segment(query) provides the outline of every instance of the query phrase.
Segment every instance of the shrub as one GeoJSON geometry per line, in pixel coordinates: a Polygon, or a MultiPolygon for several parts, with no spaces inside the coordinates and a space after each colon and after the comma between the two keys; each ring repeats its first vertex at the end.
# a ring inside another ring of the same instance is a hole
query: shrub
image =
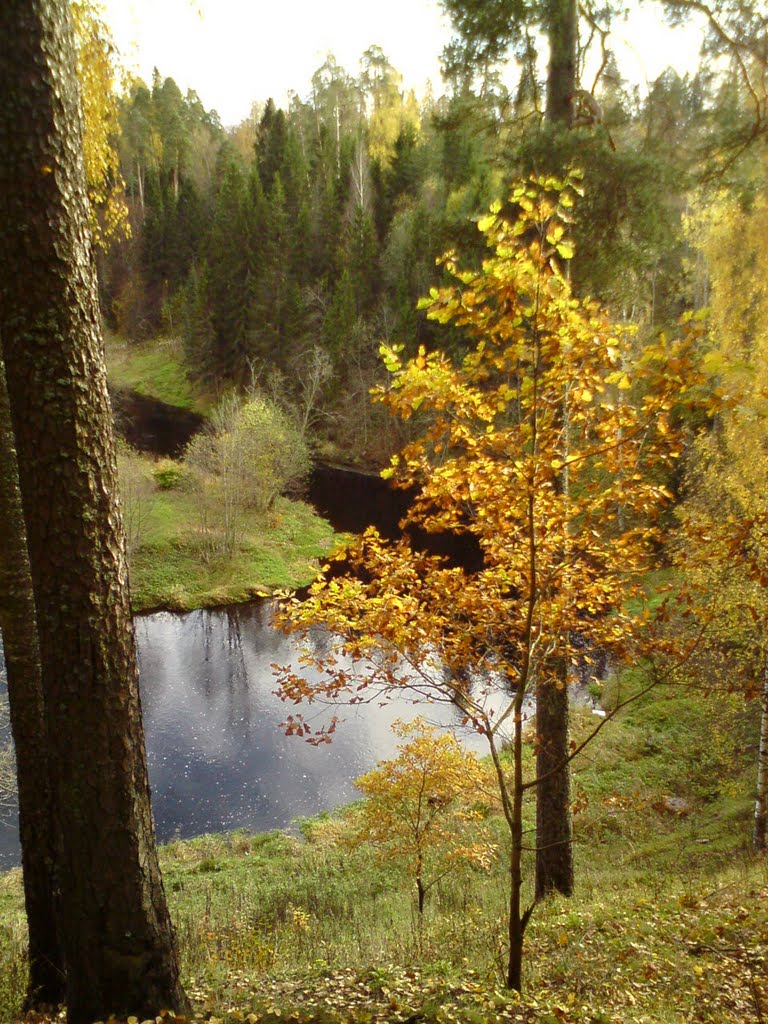
{"type": "Polygon", "coordinates": [[[213,413],[210,429],[195,436],[187,447],[185,456],[199,500],[200,525],[210,554],[231,557],[240,543],[249,516],[267,514],[280,494],[296,494],[310,469],[309,452],[299,427],[273,402],[254,390],[244,400],[234,395],[226,397],[213,413]]]}
{"type": "Polygon", "coordinates": [[[188,477],[188,472],[185,466],[180,462],[169,459],[163,459],[158,462],[152,471],[152,476],[158,488],[162,490],[170,490],[179,488],[185,481],[188,477]]]}

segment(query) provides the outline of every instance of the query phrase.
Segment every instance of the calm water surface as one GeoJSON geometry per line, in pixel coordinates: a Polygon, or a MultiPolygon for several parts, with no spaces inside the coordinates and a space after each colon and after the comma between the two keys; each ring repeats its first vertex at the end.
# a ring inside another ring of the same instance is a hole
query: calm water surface
{"type": "MultiPolygon", "coordinates": [[[[257,831],[288,826],[294,819],[312,815],[356,798],[353,780],[395,751],[396,741],[389,727],[396,718],[412,718],[419,710],[409,703],[363,705],[336,710],[341,720],[332,743],[315,747],[295,737],[285,737],[278,726],[294,708],[276,698],[272,663],[299,665],[290,640],[272,628],[270,604],[257,602],[245,605],[180,614],[161,612],[135,619],[145,728],[154,811],[158,834],[162,840],[241,828],[257,831]]],[[[0,866],[19,863],[16,819],[11,811],[0,826],[0,866]]],[[[331,710],[313,705],[298,708],[315,725],[331,718],[331,710]]],[[[450,725],[453,710],[429,708],[429,718],[450,725]]]]}

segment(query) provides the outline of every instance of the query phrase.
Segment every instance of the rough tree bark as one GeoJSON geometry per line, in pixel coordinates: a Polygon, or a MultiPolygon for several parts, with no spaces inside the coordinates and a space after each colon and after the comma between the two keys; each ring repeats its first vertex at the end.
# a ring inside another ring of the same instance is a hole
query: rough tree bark
{"type": "Polygon", "coordinates": [[[0,17],[0,330],[19,465],[19,473],[38,626],[54,823],[60,841],[58,870],[60,938],[67,970],[66,997],[70,1024],[82,1024],[114,1014],[153,1017],[161,1009],[186,1010],[157,858],[150,804],[122,526],[116,495],[116,469],[82,156],[82,131],[68,0],[3,0],[0,17]]]}
{"type": "Polygon", "coordinates": [[[2,632],[11,726],[16,758],[20,834],[25,902],[29,936],[29,976],[26,1003],[26,1009],[58,1004],[64,999],[64,968],[58,941],[54,907],[54,842],[51,815],[47,751],[35,613],[18,481],[18,471],[3,364],[0,358],[0,628],[2,632]]]}
{"type": "Polygon", "coordinates": [[[546,120],[570,129],[573,119],[573,99],[577,86],[578,17],[576,0],[548,0],[545,24],[549,43],[549,58],[546,94],[546,120]]]}
{"type": "Polygon", "coordinates": [[[536,690],[537,776],[542,781],[537,785],[536,808],[536,856],[535,891],[537,900],[555,891],[570,897],[573,891],[572,821],[570,807],[570,767],[566,764],[569,752],[569,704],[566,659],[559,659],[556,674],[556,682],[551,679],[540,682],[536,690]]]}
{"type": "MultiPolygon", "coordinates": [[[[566,766],[569,750],[569,730],[568,665],[566,659],[560,658],[556,667],[556,683],[541,677],[536,689],[537,776],[542,780],[537,788],[535,893],[538,900],[554,891],[569,896],[573,893],[574,879],[570,801],[570,768],[566,766]]],[[[550,52],[547,80],[546,120],[552,124],[569,130],[573,119],[572,100],[577,87],[577,64],[578,24],[576,0],[548,0],[546,23],[550,52]]]]}

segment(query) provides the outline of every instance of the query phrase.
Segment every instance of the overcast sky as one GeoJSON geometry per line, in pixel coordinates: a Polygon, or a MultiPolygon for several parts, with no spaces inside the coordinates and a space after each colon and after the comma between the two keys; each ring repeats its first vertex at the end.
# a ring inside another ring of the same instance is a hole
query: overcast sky
{"type": "MultiPolygon", "coordinates": [[[[450,24],[436,0],[271,0],[101,0],[124,64],[148,81],[156,65],[163,76],[172,76],[183,90],[194,88],[207,108],[215,108],[226,126],[246,118],[252,103],[272,97],[284,105],[290,89],[306,97],[312,75],[330,51],[350,73],[356,73],[360,56],[371,44],[378,44],[403,76],[405,85],[421,93],[427,81],[432,81],[435,93],[440,94],[439,55],[450,35],[450,24]]],[[[692,28],[671,32],[662,25],[659,8],[645,0],[641,10],[615,28],[613,41],[624,75],[642,86],[671,64],[683,72],[695,68],[698,51],[698,32],[692,28]]]]}

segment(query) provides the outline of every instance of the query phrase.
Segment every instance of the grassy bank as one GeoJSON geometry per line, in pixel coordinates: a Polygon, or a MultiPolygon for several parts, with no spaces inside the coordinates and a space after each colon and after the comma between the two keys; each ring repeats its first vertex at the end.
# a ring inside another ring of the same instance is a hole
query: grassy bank
{"type": "MultiPolygon", "coordinates": [[[[181,463],[168,460],[155,461],[123,447],[119,456],[122,498],[128,537],[132,603],[135,612],[164,608],[180,611],[239,602],[280,589],[299,588],[314,579],[318,563],[339,541],[330,526],[305,503],[279,498],[268,512],[248,517],[233,554],[227,558],[211,549],[212,528],[201,523],[199,496],[190,485],[189,474],[181,463]]],[[[181,345],[178,340],[158,339],[138,345],[109,334],[106,339],[108,374],[112,387],[130,389],[185,410],[206,411],[210,402],[193,388],[186,372],[181,345]]]]}
{"type": "Polygon", "coordinates": [[[107,334],[105,338],[105,350],[108,376],[111,386],[120,389],[129,389],[180,408],[205,413],[210,405],[209,399],[202,395],[193,386],[187,374],[181,343],[178,339],[159,338],[145,343],[130,343],[114,335],[107,334]]]}
{"type": "MultiPolygon", "coordinates": [[[[286,834],[211,836],[167,845],[161,852],[165,880],[179,939],[186,985],[195,1002],[195,1019],[224,1022],[294,1021],[320,1024],[536,1022],[540,1024],[759,1024],[768,1012],[768,868],[749,853],[754,711],[733,700],[657,694],[602,732],[576,776],[577,894],[571,900],[552,900],[537,908],[527,937],[526,992],[521,1002],[500,987],[507,877],[503,857],[486,873],[472,870],[444,878],[429,900],[423,930],[417,925],[411,880],[397,867],[383,865],[371,849],[348,850],[344,844],[347,810],[304,823],[301,837],[286,834]]],[[[24,973],[20,878],[15,871],[0,880],[0,1019],[11,1019],[19,1004],[24,973]]],[[[595,720],[584,711],[574,725],[577,733],[595,720]]]]}
{"type": "Polygon", "coordinates": [[[130,557],[132,606],[136,612],[160,608],[182,610],[236,603],[280,589],[292,589],[308,584],[317,573],[318,563],[338,541],[331,527],[306,503],[279,499],[267,522],[255,520],[233,558],[208,557],[194,522],[194,496],[176,492],[167,492],[157,495],[149,510],[146,532],[130,557]]]}
{"type": "MultiPolygon", "coordinates": [[[[170,488],[157,482],[181,472],[175,462],[153,464],[150,459],[130,455],[130,477],[122,481],[128,535],[132,607],[137,612],[160,608],[184,610],[239,602],[280,589],[301,587],[315,577],[319,561],[340,541],[328,523],[304,502],[278,498],[270,512],[249,518],[232,558],[210,553],[209,538],[199,522],[197,493],[185,487],[183,478],[170,488]]],[[[121,468],[127,464],[123,456],[121,468]]]]}

